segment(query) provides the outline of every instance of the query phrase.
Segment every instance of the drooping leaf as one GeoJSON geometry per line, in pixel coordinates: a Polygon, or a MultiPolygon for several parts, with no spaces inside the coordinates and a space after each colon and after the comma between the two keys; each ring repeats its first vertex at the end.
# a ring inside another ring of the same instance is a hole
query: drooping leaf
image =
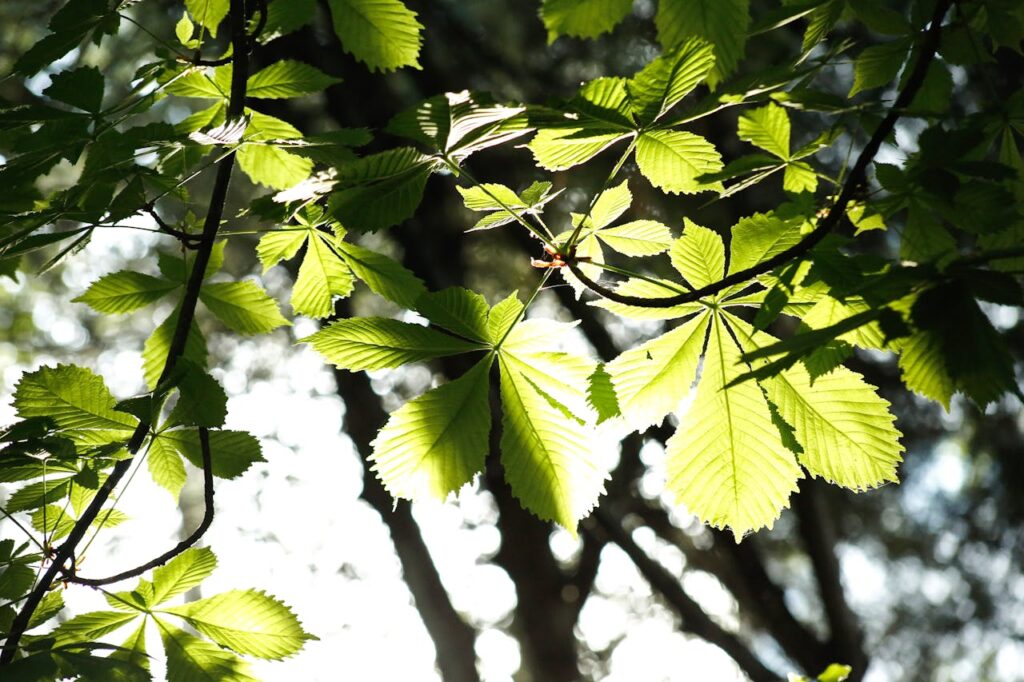
{"type": "Polygon", "coordinates": [[[629,426],[641,432],[649,426],[659,423],[666,415],[677,411],[694,381],[709,324],[708,315],[699,315],[676,329],[624,352],[606,366],[612,380],[623,417],[629,426]]]}
{"type": "Polygon", "coordinates": [[[201,368],[183,359],[175,369],[185,370],[177,382],[179,398],[168,420],[176,424],[213,428],[223,426],[227,412],[227,395],[218,382],[201,368]]]}
{"type": "Polygon", "coordinates": [[[292,60],[279,60],[250,76],[247,82],[247,96],[257,98],[293,98],[320,91],[333,84],[338,83],[341,79],[326,74],[311,65],[292,60]]]}
{"type": "Polygon", "coordinates": [[[420,68],[418,59],[422,40],[421,33],[423,26],[417,21],[415,12],[410,11],[400,0],[329,0],[334,29],[346,51],[365,64],[372,71],[390,71],[407,66],[420,68]]]}
{"type": "Polygon", "coordinates": [[[49,634],[55,639],[55,646],[83,642],[90,643],[105,635],[117,630],[139,617],[139,612],[109,611],[96,611],[79,615],[63,623],[49,634]]]}
{"type": "Polygon", "coordinates": [[[613,382],[604,365],[599,364],[589,378],[587,390],[587,403],[597,415],[597,424],[621,415],[620,405],[613,382]]]}
{"type": "Polygon", "coordinates": [[[186,471],[180,455],[167,439],[157,438],[152,440],[146,453],[146,461],[148,469],[155,483],[170,492],[176,502],[187,479],[186,471]]]}
{"type": "Polygon", "coordinates": [[[280,326],[289,326],[290,322],[281,315],[277,305],[258,284],[250,280],[244,280],[239,282],[218,282],[204,285],[200,292],[200,299],[209,310],[228,327],[241,334],[250,335],[267,333],[280,326]]]}
{"type": "Polygon", "coordinates": [[[352,243],[338,240],[333,245],[355,275],[361,280],[376,294],[405,308],[413,308],[418,300],[427,291],[423,281],[412,272],[390,257],[352,243]]]}
{"type": "Polygon", "coordinates": [[[235,654],[174,627],[167,623],[158,621],[167,661],[167,682],[259,682],[249,672],[249,666],[235,654]]]}
{"type": "Polygon", "coordinates": [[[444,499],[470,481],[483,467],[484,459],[488,451],[491,420],[489,397],[489,375],[494,356],[489,354],[461,377],[431,390],[412,400],[392,414],[373,442],[373,469],[392,496],[411,500],[444,499]]]}
{"type": "Polygon", "coordinates": [[[489,336],[487,321],[489,311],[486,301],[483,296],[473,291],[458,287],[450,287],[437,292],[426,292],[417,299],[415,309],[432,323],[442,327],[469,340],[488,344],[489,336]]]}
{"type": "MultiPolygon", "coordinates": [[[[216,477],[230,479],[240,476],[255,463],[264,461],[259,441],[249,433],[229,430],[212,430],[208,433],[210,446],[213,473],[216,477]]],[[[197,430],[183,429],[164,432],[158,436],[157,440],[163,439],[196,467],[201,468],[203,464],[201,445],[197,430]]]]}
{"type": "Polygon", "coordinates": [[[65,431],[67,436],[79,442],[100,443],[129,439],[137,421],[131,417],[114,409],[115,401],[101,378],[87,369],[71,365],[59,365],[55,367],[43,367],[31,373],[24,374],[18,383],[14,393],[14,406],[22,418],[39,417],[50,417],[65,431]]]}
{"type": "Polygon", "coordinates": [[[179,606],[167,607],[164,611],[181,616],[194,628],[220,645],[236,652],[264,659],[279,660],[295,654],[303,647],[306,641],[315,638],[304,631],[294,614],[280,601],[262,592],[253,590],[232,590],[227,592],[179,606]]]}
{"type": "Polygon", "coordinates": [[[541,7],[541,16],[548,33],[548,43],[553,42],[559,36],[570,36],[580,38],[595,38],[602,34],[610,31],[628,15],[632,7],[632,0],[543,0],[541,7]]]}
{"type": "Polygon", "coordinates": [[[702,183],[697,178],[704,174],[716,172],[722,168],[721,157],[713,145],[702,137],[685,131],[653,130],[640,134],[636,149],[636,159],[642,173],[655,186],[669,193],[685,193],[690,194],[703,191],[723,189],[720,182],[702,183]]]}
{"type": "Polygon", "coordinates": [[[788,160],[790,156],[790,123],[788,115],[784,109],[776,104],[770,103],[764,107],[747,111],[739,118],[738,135],[740,139],[749,142],[762,149],[784,160],[788,160]]]}
{"type": "Polygon", "coordinates": [[[564,170],[588,161],[592,158],[612,145],[627,137],[626,133],[618,131],[610,131],[606,128],[552,128],[540,130],[528,145],[538,166],[551,171],[564,170]]]}
{"type": "Polygon", "coordinates": [[[738,221],[731,231],[729,262],[729,274],[745,270],[784,251],[797,243],[800,238],[800,226],[798,221],[788,221],[773,215],[756,213],[738,221]]]}
{"type": "Polygon", "coordinates": [[[622,254],[633,257],[653,256],[664,252],[669,249],[672,244],[671,232],[668,227],[656,221],[650,220],[637,220],[617,226],[603,229],[594,233],[595,237],[614,250],[622,254]]]}
{"type": "Polygon", "coordinates": [[[152,579],[153,593],[152,604],[157,605],[162,604],[176,595],[181,594],[198,585],[210,575],[217,566],[217,559],[209,547],[187,549],[165,565],[154,570],[152,579]]]}
{"type": "Polygon", "coordinates": [[[351,271],[342,259],[332,250],[330,239],[320,231],[310,230],[307,242],[307,250],[294,285],[291,300],[292,306],[296,313],[319,319],[329,317],[334,311],[334,297],[347,297],[354,287],[354,279],[351,271]]]}
{"type": "Polygon", "coordinates": [[[109,314],[117,314],[129,312],[153,303],[178,286],[177,282],[172,282],[133,271],[120,271],[106,275],[93,283],[83,294],[71,300],[85,303],[98,312],[109,314]]]}
{"type": "Polygon", "coordinates": [[[199,24],[207,29],[212,37],[216,37],[219,25],[227,15],[229,10],[229,0],[185,0],[186,9],[199,24]]]}
{"type": "Polygon", "coordinates": [[[289,260],[295,256],[306,240],[308,233],[306,228],[298,229],[285,229],[268,232],[261,237],[256,248],[257,255],[262,265],[264,273],[272,267],[283,260],[289,260]]]}
{"type": "Polygon", "coordinates": [[[687,38],[678,45],[650,63],[630,80],[627,87],[632,101],[632,106],[639,119],[645,123],[652,123],[667,112],[708,77],[715,63],[714,51],[711,44],[699,38],[687,38]]]}
{"type": "MultiPolygon", "coordinates": [[[[175,310],[157,327],[146,341],[143,348],[143,370],[146,383],[151,389],[155,388],[164,369],[167,357],[178,320],[179,311],[175,310]]],[[[205,367],[207,359],[207,345],[197,324],[194,319],[187,334],[183,358],[200,367],[205,367]]]]}
{"type": "Polygon", "coordinates": [[[655,19],[659,40],[665,48],[677,46],[690,36],[702,37],[714,46],[716,62],[708,80],[713,86],[732,73],[742,57],[750,18],[747,0],[659,0],[655,19]]]}
{"type": "Polygon", "coordinates": [[[367,156],[341,167],[338,172],[338,183],[336,191],[330,196],[330,211],[346,228],[363,231],[373,231],[393,226],[409,218],[421,201],[427,180],[435,168],[436,161],[410,147],[405,147],[367,156]]]}
{"type": "Polygon", "coordinates": [[[686,217],[682,236],[673,242],[670,251],[670,258],[673,266],[695,290],[721,280],[725,272],[725,251],[721,237],[714,231],[695,224],[686,217]]]}
{"type": "Polygon", "coordinates": [[[300,341],[311,344],[325,359],[341,369],[356,371],[392,368],[411,362],[478,350],[481,346],[420,325],[383,318],[350,318],[337,321],[300,341]]]}
{"type": "Polygon", "coordinates": [[[852,97],[861,91],[879,87],[890,83],[896,76],[907,54],[908,44],[907,40],[896,40],[882,44],[868,47],[859,54],[854,62],[854,81],[848,96],[852,97]]]}
{"type": "Polygon", "coordinates": [[[728,388],[724,387],[744,371],[739,352],[720,318],[715,315],[695,401],[666,445],[667,485],[678,501],[708,524],[721,528],[728,527],[738,542],[748,532],[772,526],[794,491],[802,474],[792,452],[786,448],[772,419],[768,404],[756,383],[748,381],[728,388]]]}
{"type": "Polygon", "coordinates": [[[55,74],[51,78],[51,85],[42,92],[49,97],[90,113],[98,113],[101,108],[104,89],[104,78],[97,67],[81,67],[76,69],[55,74]]]}
{"type": "Polygon", "coordinates": [[[907,388],[941,404],[949,411],[951,397],[957,390],[955,383],[944,363],[941,343],[932,332],[925,331],[916,333],[902,341],[899,358],[899,366],[901,370],[903,383],[907,388]]]}

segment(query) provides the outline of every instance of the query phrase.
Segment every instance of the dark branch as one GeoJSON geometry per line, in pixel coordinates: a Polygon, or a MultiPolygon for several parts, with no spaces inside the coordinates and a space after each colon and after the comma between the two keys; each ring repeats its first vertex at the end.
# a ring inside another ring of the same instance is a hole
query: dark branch
{"type": "Polygon", "coordinates": [[[885,139],[893,132],[896,123],[921,87],[939,46],[942,22],[953,0],[939,0],[921,44],[919,57],[904,87],[886,116],[879,125],[860,154],[839,195],[816,227],[795,245],[764,261],[706,286],[673,296],[654,298],[623,295],[591,279],[583,272],[574,258],[568,258],[566,265],[579,280],[593,291],[610,300],[627,305],[650,308],[666,308],[693,302],[718,293],[734,285],[741,284],[791,261],[805,256],[844,220],[847,207],[866,183],[868,166],[872,163],[885,139]]]}
{"type": "Polygon", "coordinates": [[[755,682],[777,682],[781,677],[771,670],[735,635],[725,630],[711,619],[698,604],[684,590],[679,581],[635,543],[629,534],[607,509],[600,507],[592,515],[602,530],[608,534],[610,541],[619,546],[627,555],[654,590],[658,592],[681,618],[683,629],[722,649],[755,682]]]}
{"type": "Polygon", "coordinates": [[[66,582],[96,587],[139,576],[149,570],[165,564],[191,547],[202,538],[212,524],[214,517],[214,485],[212,469],[212,456],[210,447],[208,429],[200,428],[198,432],[201,449],[204,480],[204,516],[194,532],[170,550],[150,561],[136,567],[106,578],[94,579],[80,577],[70,574],[65,578],[66,582]]]}
{"type": "MultiPolygon", "coordinates": [[[[148,423],[140,422],[125,447],[133,456],[117,462],[89,505],[72,528],[65,541],[56,551],[52,562],[29,595],[13,620],[0,657],[0,665],[13,661],[19,644],[33,614],[52,585],[70,561],[74,566],[76,549],[112,492],[128,471],[150,428],[148,423]]],[[[182,356],[195,313],[200,290],[223,214],[235,156],[229,153],[220,161],[195,261],[182,302],[179,315],[159,384],[169,377],[178,359],[182,356]]],[[[228,120],[243,114],[248,70],[245,0],[230,0],[230,21],[234,59],[230,99],[227,111],[228,120]]]]}

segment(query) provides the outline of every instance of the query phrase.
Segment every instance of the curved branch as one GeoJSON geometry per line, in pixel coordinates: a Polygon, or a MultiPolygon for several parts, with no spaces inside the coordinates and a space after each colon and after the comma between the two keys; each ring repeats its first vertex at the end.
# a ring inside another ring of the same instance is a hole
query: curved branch
{"type": "Polygon", "coordinates": [[[595,510],[593,517],[612,542],[624,551],[653,589],[659,593],[682,619],[683,629],[720,648],[755,682],[777,682],[781,677],[771,670],[755,655],[751,649],[734,634],[724,629],[712,620],[704,611],[684,590],[677,579],[636,544],[617,519],[602,507],[595,510]]]}
{"type": "Polygon", "coordinates": [[[938,0],[929,27],[921,43],[920,55],[905,85],[885,117],[876,129],[859,156],[839,195],[816,227],[796,244],[768,259],[746,269],[734,273],[704,287],[669,297],[652,298],[623,295],[589,278],[571,257],[566,264],[574,275],[586,286],[603,297],[622,304],[648,308],[667,308],[698,301],[702,298],[716,294],[732,286],[746,282],[792,260],[803,257],[837,227],[845,215],[846,208],[866,182],[867,168],[873,161],[885,139],[893,132],[896,123],[921,87],[939,46],[943,18],[952,4],[952,0],[938,0]]]}
{"type": "MultiPolygon", "coordinates": [[[[26,599],[21,609],[13,620],[0,656],[0,666],[12,662],[31,618],[45,595],[69,562],[73,562],[76,549],[118,483],[123,479],[150,429],[150,424],[141,421],[125,446],[132,456],[116,463],[111,472],[53,557],[53,561],[26,599]]],[[[170,375],[177,361],[183,354],[198,302],[201,287],[223,214],[235,158],[235,154],[227,154],[219,161],[209,206],[194,264],[182,301],[181,310],[168,352],[166,364],[157,385],[163,383],[170,375]]],[[[227,119],[243,115],[249,64],[246,46],[246,0],[230,0],[230,24],[234,57],[230,99],[227,110],[227,119]]]]}
{"type": "Polygon", "coordinates": [[[207,532],[214,519],[214,485],[212,467],[212,456],[209,441],[208,428],[199,428],[198,432],[202,456],[204,480],[204,516],[194,532],[170,550],[152,560],[133,568],[105,578],[92,579],[80,577],[70,574],[65,578],[66,582],[96,587],[139,576],[149,570],[165,564],[191,547],[207,532]]]}

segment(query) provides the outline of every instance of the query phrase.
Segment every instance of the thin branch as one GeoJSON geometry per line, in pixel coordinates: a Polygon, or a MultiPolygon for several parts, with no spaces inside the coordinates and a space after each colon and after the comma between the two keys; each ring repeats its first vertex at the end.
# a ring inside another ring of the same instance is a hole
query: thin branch
{"type": "MultiPolygon", "coordinates": [[[[57,549],[52,563],[13,620],[0,656],[0,665],[12,662],[32,616],[50,587],[64,570],[69,561],[73,562],[77,547],[114,489],[128,471],[150,428],[148,423],[141,420],[125,447],[133,456],[117,462],[87,508],[75,524],[64,543],[57,549]]],[[[218,170],[194,265],[182,302],[176,328],[169,348],[165,367],[158,384],[162,383],[171,373],[178,359],[182,356],[195,313],[201,287],[223,214],[235,156],[229,153],[218,162],[218,170]]],[[[227,115],[229,120],[243,114],[249,66],[248,56],[245,46],[247,42],[245,0],[230,0],[230,24],[235,56],[227,115]]]]}
{"type": "Polygon", "coordinates": [[[202,457],[202,467],[204,478],[204,515],[201,522],[192,534],[178,543],[175,547],[152,560],[133,568],[106,578],[92,579],[69,575],[65,578],[67,582],[95,587],[117,582],[139,576],[149,570],[165,564],[197,543],[208,530],[214,519],[214,484],[212,468],[212,459],[208,429],[199,427],[198,432],[202,457]]]}
{"type": "Polygon", "coordinates": [[[602,507],[595,510],[593,517],[612,542],[624,551],[653,589],[658,592],[681,618],[683,629],[720,648],[755,682],[777,682],[781,677],[771,670],[755,655],[751,649],[734,634],[722,628],[707,615],[698,603],[687,594],[678,580],[634,542],[630,535],[606,508],[602,507]]]}
{"type": "Polygon", "coordinates": [[[943,19],[953,0],[938,0],[929,27],[922,41],[920,55],[903,89],[859,156],[838,197],[829,209],[827,214],[814,229],[793,246],[768,259],[701,288],[675,296],[653,299],[645,297],[623,295],[590,279],[571,257],[566,264],[582,283],[600,295],[613,301],[631,306],[651,308],[666,308],[697,301],[771,271],[779,266],[806,255],[841,223],[845,215],[846,208],[866,183],[868,166],[872,163],[885,139],[893,132],[896,123],[919,90],[939,46],[943,19]]]}

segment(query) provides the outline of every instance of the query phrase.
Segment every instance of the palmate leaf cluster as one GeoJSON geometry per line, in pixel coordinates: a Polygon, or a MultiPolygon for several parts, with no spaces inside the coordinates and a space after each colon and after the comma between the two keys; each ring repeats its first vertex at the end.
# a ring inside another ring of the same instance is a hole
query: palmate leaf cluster
{"type": "MultiPolygon", "coordinates": [[[[436,380],[394,412],[373,440],[372,469],[396,500],[446,500],[495,463],[525,509],[572,532],[601,500],[620,438],[669,421],[664,460],[667,491],[681,508],[737,537],[772,525],[807,475],[859,492],[895,481],[904,448],[888,403],[862,375],[842,365],[859,350],[895,354],[905,387],[948,407],[957,393],[982,406],[1016,393],[1014,355],[990,316],[994,306],[1022,307],[1024,95],[957,118],[947,112],[953,68],[981,64],[976,50],[1021,49],[1024,12],[1004,0],[957,4],[929,28],[935,2],[916,2],[902,12],[865,0],[815,0],[756,12],[747,0],[657,0],[652,21],[661,51],[633,75],[595,77],[562,102],[507,102],[470,90],[432,95],[378,126],[305,134],[270,105],[346,86],[343,75],[285,58],[236,79],[237,52],[224,41],[233,0],[185,0],[174,23],[156,30],[167,39],[127,86],[111,83],[75,49],[118,32],[132,8],[106,0],[70,0],[51,19],[48,33],[13,65],[20,79],[50,71],[50,83],[28,104],[0,103],[0,275],[42,273],[83,248],[96,231],[145,224],[160,241],[146,268],[105,273],[71,300],[110,317],[160,309],[160,321],[139,351],[147,391],[118,401],[94,372],[79,366],[42,367],[21,377],[13,397],[19,420],[0,435],[0,481],[14,487],[4,509],[34,531],[31,542],[0,541],[0,632],[10,633],[39,566],[62,540],[123,522],[104,482],[125,463],[141,457],[154,481],[176,499],[192,465],[220,479],[238,478],[263,458],[256,437],[225,428],[228,396],[210,371],[207,340],[218,334],[284,334],[293,314],[317,320],[321,329],[301,339],[341,371],[383,371],[423,362],[436,380]],[[493,299],[459,286],[431,292],[418,275],[364,238],[413,218],[427,190],[453,193],[455,187],[467,210],[466,230],[485,240],[496,230],[527,230],[538,242],[534,288],[493,299]],[[538,317],[532,303],[560,278],[591,305],[647,335],[604,364],[593,359],[571,323],[538,317]],[[900,164],[864,162],[870,178],[833,177],[817,153],[845,154],[891,115],[915,117],[925,130],[900,164]],[[720,200],[755,187],[783,198],[773,209],[707,227],[696,211],[675,225],[646,212],[641,193],[720,200]],[[470,158],[498,146],[524,148],[541,177],[523,188],[474,178],[470,158]],[[743,69],[747,40],[795,24],[804,31],[800,51],[778,69],[743,69]],[[219,215],[195,187],[225,158],[237,163],[252,199],[219,215]],[[264,272],[285,264],[294,279],[288,302],[278,301],[230,260],[237,248],[253,248],[264,272]],[[336,304],[363,286],[398,311],[391,317],[338,317],[336,304]],[[734,145],[708,139],[701,119],[737,108],[734,145]],[[864,255],[858,237],[883,229],[892,236],[893,258],[864,255]],[[824,83],[852,53],[853,75],[847,98],[824,83]],[[855,46],[828,38],[846,25],[877,38],[855,46]],[[611,171],[598,189],[576,182],[582,165],[611,171]],[[887,93],[916,83],[910,101],[890,115],[887,93]],[[166,115],[168,102],[191,112],[173,124],[166,115]],[[927,47],[937,25],[943,40],[927,47]]],[[[33,610],[13,666],[28,679],[149,679],[147,631],[159,633],[170,679],[251,679],[241,655],[275,660],[295,654],[309,638],[287,606],[261,592],[237,590],[182,605],[170,602],[209,576],[217,562],[209,549],[186,549],[126,592],[107,592],[111,611],[83,614],[46,629],[63,605],[60,591],[49,592],[33,610]],[[132,633],[118,645],[101,643],[123,628],[132,633]]],[[[325,6],[340,47],[373,72],[418,67],[424,27],[402,0],[330,0],[325,6]]],[[[634,3],[617,0],[540,0],[536,8],[551,40],[599,37],[628,20],[634,3]]],[[[256,50],[317,20],[314,0],[273,0],[247,18],[245,45],[256,50]]]]}

